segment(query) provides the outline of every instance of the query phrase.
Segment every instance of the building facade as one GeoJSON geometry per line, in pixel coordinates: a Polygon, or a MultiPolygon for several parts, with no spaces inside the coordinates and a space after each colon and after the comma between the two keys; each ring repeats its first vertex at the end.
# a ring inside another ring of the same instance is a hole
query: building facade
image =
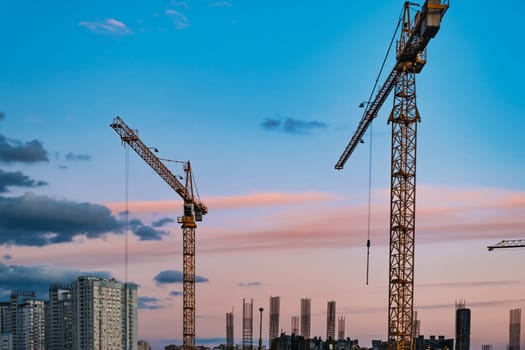
{"type": "Polygon", "coordinates": [[[72,328],[72,312],[71,285],[66,285],[54,284],[50,286],[49,293],[49,300],[46,309],[46,350],[71,350],[73,345],[72,328]]]}
{"type": "Polygon", "coordinates": [[[517,308],[519,309],[514,309],[510,310],[509,315],[509,343],[508,350],[520,350],[520,343],[521,321],[521,309],[517,308]]]}
{"type": "Polygon", "coordinates": [[[113,279],[86,276],[80,277],[72,284],[71,293],[73,309],[72,314],[72,340],[73,350],[137,350],[138,345],[137,332],[137,285],[129,283],[123,283],[113,279]]]}
{"type": "Polygon", "coordinates": [[[326,339],[329,340],[335,340],[335,336],[336,316],[336,302],[334,301],[329,301],[327,304],[327,322],[326,326],[327,328],[327,332],[326,339]]]}

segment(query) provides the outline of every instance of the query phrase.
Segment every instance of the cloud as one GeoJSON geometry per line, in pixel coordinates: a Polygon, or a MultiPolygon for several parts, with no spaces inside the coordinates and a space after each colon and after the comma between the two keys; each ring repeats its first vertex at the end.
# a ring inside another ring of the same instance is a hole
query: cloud
{"type": "MultiPolygon", "coordinates": [[[[182,283],[183,281],[183,274],[181,271],[173,270],[166,270],[160,272],[154,277],[154,281],[159,285],[161,284],[178,283],[182,283]]],[[[201,276],[196,276],[195,279],[196,284],[197,283],[201,283],[208,282],[210,281],[206,278],[201,276]]]]}
{"type": "Polygon", "coordinates": [[[69,161],[87,161],[91,160],[91,156],[84,154],[74,154],[70,152],[66,154],[66,160],[69,161]]]}
{"type": "Polygon", "coordinates": [[[322,129],[327,128],[327,124],[323,122],[317,121],[307,121],[290,118],[276,117],[278,118],[267,118],[260,124],[263,129],[270,131],[278,131],[283,132],[289,134],[309,134],[311,130],[318,129],[322,129]]]}
{"type": "Polygon", "coordinates": [[[165,217],[167,218],[163,218],[156,221],[152,222],[152,226],[155,227],[162,227],[170,223],[173,223],[174,221],[173,219],[169,218],[165,217]]]}
{"type": "Polygon", "coordinates": [[[18,187],[35,187],[44,186],[48,184],[43,181],[36,181],[25,175],[21,171],[13,172],[7,172],[1,169],[0,170],[0,193],[8,192],[8,188],[13,186],[18,187]]]}
{"type": "Polygon", "coordinates": [[[170,294],[170,296],[177,297],[182,296],[183,294],[183,292],[179,291],[171,291],[170,294]]]}
{"type": "Polygon", "coordinates": [[[103,21],[83,21],[79,23],[80,26],[85,28],[96,34],[105,34],[121,36],[128,35],[133,32],[122,22],[112,18],[108,18],[103,21]]]}
{"type": "Polygon", "coordinates": [[[141,296],[137,298],[138,308],[139,309],[155,310],[163,308],[163,305],[161,305],[162,300],[154,297],[142,296],[141,296]]]}
{"type": "MultiPolygon", "coordinates": [[[[59,200],[29,192],[19,197],[0,197],[0,245],[7,244],[26,246],[43,246],[58,243],[71,242],[76,236],[85,236],[89,238],[98,238],[108,233],[123,233],[126,226],[125,221],[116,219],[108,208],[102,205],[83,202],[76,202],[65,200],[59,200]]],[[[129,220],[129,226],[135,234],[142,240],[160,240],[166,232],[157,230],[145,225],[138,219],[129,220]]]]}
{"type": "Polygon", "coordinates": [[[2,257],[6,260],[11,260],[12,259],[12,255],[8,254],[6,254],[2,257]]]}
{"type": "Polygon", "coordinates": [[[216,1],[209,4],[210,7],[231,7],[233,6],[231,2],[225,1],[216,1]]]}
{"type": "Polygon", "coordinates": [[[5,113],[4,112],[0,112],[0,121],[4,120],[5,118],[5,113]]]}
{"type": "MultiPolygon", "coordinates": [[[[247,208],[256,208],[278,206],[305,203],[318,203],[334,201],[344,199],[344,197],[334,194],[318,192],[286,193],[278,192],[265,192],[261,193],[257,193],[233,196],[209,197],[205,199],[205,204],[212,210],[219,210],[247,208]]],[[[180,207],[180,201],[157,201],[153,202],[129,202],[128,205],[130,210],[136,213],[157,213],[161,212],[166,213],[173,212],[174,208],[180,207]]],[[[124,210],[126,205],[125,203],[105,203],[114,212],[118,212],[124,210]]]]}
{"type": "Polygon", "coordinates": [[[245,282],[247,283],[242,282],[238,284],[238,286],[247,287],[259,286],[262,284],[259,282],[245,282]]]}
{"type": "Polygon", "coordinates": [[[139,220],[135,219],[133,220],[137,223],[133,226],[133,231],[135,235],[137,235],[142,241],[161,240],[163,236],[168,234],[168,232],[166,231],[161,230],[157,230],[150,226],[144,225],[139,221],[139,220]]]}
{"type": "Polygon", "coordinates": [[[189,25],[189,20],[187,16],[181,12],[172,9],[168,9],[167,11],[166,9],[166,14],[172,18],[173,18],[175,25],[177,29],[184,29],[188,27],[189,25]]]}
{"type": "Polygon", "coordinates": [[[8,140],[2,135],[0,135],[0,162],[8,163],[13,162],[31,163],[41,161],[48,161],[48,152],[44,148],[42,143],[38,140],[34,140],[24,143],[17,140],[8,140]]]}
{"type": "Polygon", "coordinates": [[[80,276],[89,275],[108,278],[111,277],[109,273],[104,271],[95,271],[89,272],[62,268],[52,265],[35,265],[31,266],[13,265],[7,265],[0,262],[0,294],[7,294],[11,290],[24,290],[35,291],[39,297],[47,297],[50,284],[56,283],[65,284],[70,284],[80,276]]]}

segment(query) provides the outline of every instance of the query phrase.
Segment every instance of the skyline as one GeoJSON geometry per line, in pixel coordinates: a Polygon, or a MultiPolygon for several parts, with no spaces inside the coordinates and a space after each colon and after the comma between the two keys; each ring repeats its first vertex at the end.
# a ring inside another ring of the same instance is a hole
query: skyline
{"type": "MultiPolygon", "coordinates": [[[[367,1],[300,2],[198,1],[152,1],[147,4],[129,4],[120,0],[73,3],[58,1],[3,2],[0,25],[6,55],[1,55],[0,94],[0,299],[11,289],[31,287],[41,291],[46,280],[54,277],[59,283],[78,273],[98,273],[124,280],[124,267],[125,151],[109,124],[117,114],[164,158],[191,161],[200,196],[210,210],[196,230],[197,298],[196,339],[225,337],[224,313],[242,307],[242,298],[254,299],[254,306],[267,308],[270,295],[281,296],[281,323],[299,314],[299,298],[312,298],[312,335],[323,335],[327,300],[337,300],[337,315],[346,315],[346,334],[366,345],[373,338],[387,339],[390,131],[386,119],[393,103],[389,97],[373,125],[370,285],[365,285],[368,202],[369,133],[342,171],[332,169],[355,129],[362,111],[356,106],[368,97],[403,3],[399,1],[372,4],[367,1]]],[[[525,272],[515,268],[523,261],[523,250],[488,252],[486,246],[504,239],[525,237],[525,128],[523,90],[525,51],[519,34],[525,3],[512,0],[504,6],[468,1],[452,2],[437,37],[429,44],[425,69],[416,77],[419,110],[415,269],[415,307],[422,322],[420,334],[454,336],[454,300],[465,299],[472,312],[471,344],[474,348],[488,343],[499,349],[507,344],[507,310],[525,306],[525,272]]],[[[139,337],[160,345],[162,339],[182,338],[182,233],[175,220],[182,212],[182,200],[140,159],[129,150],[129,280],[138,283],[143,306],[139,311],[139,337]]],[[[184,172],[176,164],[166,163],[176,175],[184,172]]],[[[263,335],[268,333],[268,314],[264,312],[263,335]]],[[[235,314],[236,336],[241,328],[238,310],[235,314]]]]}

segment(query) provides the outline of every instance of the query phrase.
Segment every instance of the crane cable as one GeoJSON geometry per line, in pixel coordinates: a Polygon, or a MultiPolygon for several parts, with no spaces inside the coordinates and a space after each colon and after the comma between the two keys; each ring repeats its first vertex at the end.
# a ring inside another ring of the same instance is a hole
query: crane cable
{"type": "MultiPolygon", "coordinates": [[[[372,152],[373,130],[373,123],[371,123],[369,137],[370,141],[369,149],[369,153],[368,196],[368,207],[367,230],[367,240],[366,244],[367,250],[366,277],[366,285],[370,284],[369,283],[369,256],[371,243],[370,241],[371,219],[371,201],[372,179],[372,152]]],[[[374,84],[373,88],[368,99],[364,113],[366,114],[372,101],[373,96],[377,87],[378,83],[389,55],[393,44],[400,26],[403,19],[403,11],[401,11],[397,24],[388,47],[379,72],[374,84]]]]}

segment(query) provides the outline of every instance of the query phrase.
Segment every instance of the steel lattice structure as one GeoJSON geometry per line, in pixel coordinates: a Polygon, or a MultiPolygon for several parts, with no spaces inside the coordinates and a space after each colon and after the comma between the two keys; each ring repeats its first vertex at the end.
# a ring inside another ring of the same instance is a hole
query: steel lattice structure
{"type": "Polygon", "coordinates": [[[426,46],[439,30],[441,20],[449,6],[448,0],[427,0],[420,10],[412,17],[410,11],[414,4],[408,1],[404,3],[403,15],[400,20],[401,28],[401,35],[396,52],[396,64],[373,100],[369,102],[356,131],[335,166],[340,171],[361,140],[389,94],[394,89],[393,108],[388,121],[392,125],[391,158],[390,233],[389,286],[388,333],[388,349],[407,350],[412,349],[413,319],[415,215],[416,203],[416,164],[417,124],[420,120],[416,102],[416,74],[420,73],[426,62],[426,46]]]}
{"type": "Polygon", "coordinates": [[[184,162],[185,180],[184,186],[177,178],[148,147],[140,139],[136,131],[130,128],[121,118],[117,116],[110,125],[120,136],[122,142],[127,144],[161,177],[171,188],[177,192],[184,201],[184,215],[177,218],[177,222],[181,224],[183,235],[183,346],[185,350],[189,350],[195,348],[195,237],[196,221],[202,221],[202,216],[208,212],[207,208],[199,199],[194,196],[193,189],[193,178],[190,161],[184,162]]]}

